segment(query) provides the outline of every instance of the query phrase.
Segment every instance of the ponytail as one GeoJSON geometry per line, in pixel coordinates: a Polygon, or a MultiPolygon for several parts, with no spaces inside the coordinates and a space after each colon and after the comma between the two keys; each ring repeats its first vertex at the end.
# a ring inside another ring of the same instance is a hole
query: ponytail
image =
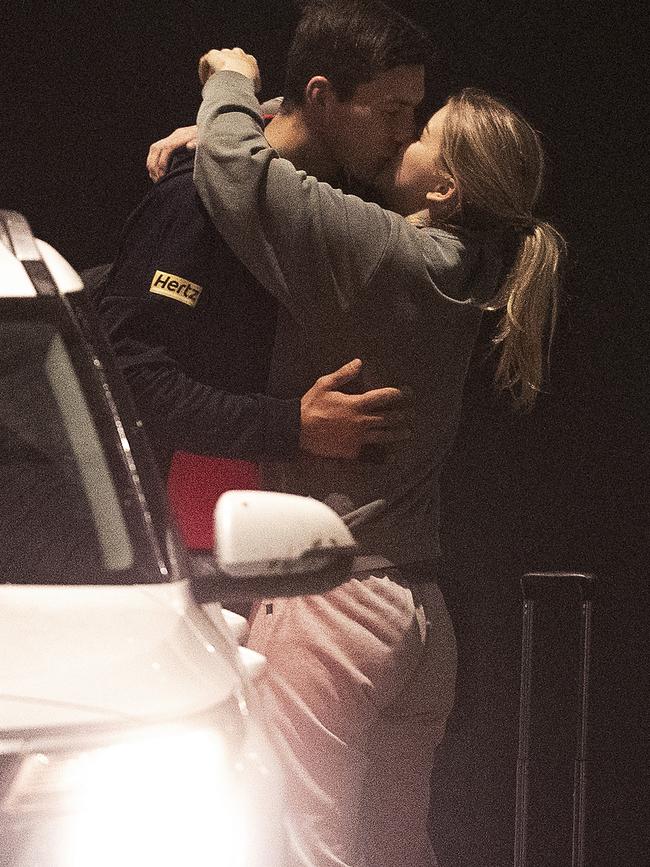
{"type": "Polygon", "coordinates": [[[517,405],[526,410],[532,409],[544,381],[545,354],[547,365],[557,316],[561,261],[566,249],[565,241],[553,226],[545,222],[535,222],[522,235],[513,265],[496,295],[483,309],[491,311],[502,311],[492,343],[501,349],[495,376],[497,389],[510,391],[517,405]]]}
{"type": "Polygon", "coordinates": [[[502,236],[506,276],[494,298],[482,307],[486,310],[502,312],[492,344],[501,349],[494,381],[498,389],[510,391],[516,403],[523,409],[532,409],[544,379],[545,345],[547,362],[557,314],[561,262],[566,251],[564,239],[549,223],[534,220],[531,215],[541,189],[544,169],[544,154],[538,133],[518,112],[481,90],[467,87],[447,100],[448,110],[443,129],[440,159],[443,167],[455,180],[459,196],[459,223],[469,229],[496,231],[502,236]]]}

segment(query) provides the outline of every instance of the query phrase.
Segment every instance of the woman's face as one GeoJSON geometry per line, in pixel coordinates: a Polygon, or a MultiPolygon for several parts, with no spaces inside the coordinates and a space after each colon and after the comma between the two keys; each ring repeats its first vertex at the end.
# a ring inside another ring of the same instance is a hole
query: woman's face
{"type": "Polygon", "coordinates": [[[425,127],[419,140],[406,145],[388,164],[384,171],[377,178],[375,184],[389,208],[403,215],[414,213],[428,207],[426,194],[434,190],[446,174],[441,166],[442,130],[449,108],[445,106],[433,115],[425,127]]]}

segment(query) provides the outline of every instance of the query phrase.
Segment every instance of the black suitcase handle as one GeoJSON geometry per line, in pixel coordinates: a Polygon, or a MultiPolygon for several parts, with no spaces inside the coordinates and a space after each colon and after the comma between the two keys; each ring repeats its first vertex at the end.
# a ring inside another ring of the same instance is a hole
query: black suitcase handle
{"type": "Polygon", "coordinates": [[[530,572],[523,575],[520,580],[524,600],[539,598],[540,594],[547,596],[554,583],[565,584],[572,582],[578,587],[582,600],[593,599],[596,581],[594,574],[583,572],[560,572],[551,571],[547,572],[530,572]]]}
{"type": "Polygon", "coordinates": [[[572,583],[578,588],[581,611],[580,623],[579,696],[578,718],[574,772],[572,839],[572,867],[584,867],[585,859],[586,787],[586,758],[589,674],[592,618],[592,604],[597,579],[589,572],[528,572],[519,579],[523,596],[522,650],[521,665],[519,729],[516,787],[516,801],[514,847],[514,867],[527,867],[527,834],[529,739],[532,671],[533,614],[536,600],[553,592],[558,585],[572,583]]]}

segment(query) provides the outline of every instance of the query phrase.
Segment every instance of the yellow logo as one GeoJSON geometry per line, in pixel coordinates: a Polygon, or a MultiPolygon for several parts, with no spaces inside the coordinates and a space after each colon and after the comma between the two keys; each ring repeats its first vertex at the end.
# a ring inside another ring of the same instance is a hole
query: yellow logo
{"type": "Polygon", "coordinates": [[[202,286],[198,285],[176,275],[156,270],[149,291],[153,293],[177,300],[191,307],[195,306],[203,290],[202,286]]]}

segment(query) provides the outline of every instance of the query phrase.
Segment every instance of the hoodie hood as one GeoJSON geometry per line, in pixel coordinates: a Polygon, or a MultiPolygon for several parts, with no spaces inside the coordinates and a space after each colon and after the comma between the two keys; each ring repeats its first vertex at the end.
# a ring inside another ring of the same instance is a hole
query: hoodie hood
{"type": "Polygon", "coordinates": [[[423,240],[427,236],[440,241],[435,260],[431,256],[430,247],[423,243],[423,255],[433,283],[441,296],[450,301],[464,305],[477,306],[489,301],[495,294],[502,279],[505,266],[503,251],[502,235],[492,232],[471,231],[460,228],[452,230],[435,227],[423,227],[423,240]]]}

